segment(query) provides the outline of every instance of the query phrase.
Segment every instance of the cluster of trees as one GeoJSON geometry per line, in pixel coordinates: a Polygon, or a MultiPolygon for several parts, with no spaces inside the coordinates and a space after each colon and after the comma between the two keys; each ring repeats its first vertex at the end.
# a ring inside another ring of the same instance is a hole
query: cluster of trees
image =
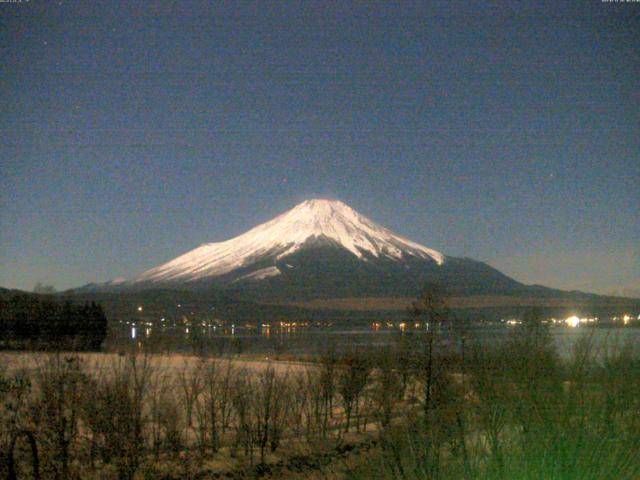
{"type": "Polygon", "coordinates": [[[0,296],[0,342],[7,347],[16,348],[32,347],[38,348],[75,349],[86,349],[95,350],[99,349],[107,333],[107,320],[101,306],[93,302],[85,304],[75,304],[68,300],[61,300],[49,295],[34,295],[21,293],[0,296]]]}

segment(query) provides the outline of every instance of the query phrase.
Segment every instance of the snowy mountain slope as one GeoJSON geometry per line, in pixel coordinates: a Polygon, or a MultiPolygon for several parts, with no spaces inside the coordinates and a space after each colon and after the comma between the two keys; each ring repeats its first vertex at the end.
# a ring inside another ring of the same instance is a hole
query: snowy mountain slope
{"type": "Polygon", "coordinates": [[[260,271],[244,273],[243,278],[257,280],[281,274],[272,264],[295,253],[305,246],[323,240],[347,251],[359,260],[386,259],[399,261],[409,258],[419,259],[442,265],[445,261],[444,255],[398,235],[364,217],[342,202],[334,200],[315,199],[306,201],[268,222],[258,226],[239,236],[223,242],[205,244],[169,262],[145,272],[131,283],[193,282],[226,275],[236,270],[258,265],[266,259],[272,259],[270,267],[261,266],[260,271]]]}
{"type": "Polygon", "coordinates": [[[204,244],[164,264],[149,270],[132,280],[87,285],[79,291],[119,291],[157,289],[221,291],[245,300],[270,302],[276,300],[351,297],[398,296],[415,296],[429,283],[440,284],[453,294],[468,295],[494,293],[509,294],[522,292],[525,286],[487,265],[470,259],[450,257],[398,235],[368,219],[340,201],[316,199],[303,202],[272,220],[227,241],[204,244]]]}

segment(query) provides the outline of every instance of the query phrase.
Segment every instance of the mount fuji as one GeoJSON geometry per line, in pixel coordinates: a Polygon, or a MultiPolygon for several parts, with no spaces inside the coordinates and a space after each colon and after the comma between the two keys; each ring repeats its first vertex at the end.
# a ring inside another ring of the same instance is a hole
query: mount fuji
{"type": "Polygon", "coordinates": [[[235,297],[261,301],[383,296],[387,297],[416,295],[427,284],[438,284],[453,294],[503,294],[516,293],[529,288],[481,262],[449,256],[400,236],[360,214],[339,200],[312,199],[303,202],[283,214],[236,237],[222,242],[204,244],[168,262],[147,271],[132,280],[106,283],[95,287],[110,290],[163,288],[188,290],[219,289],[231,293],[235,297]]]}
{"type": "Polygon", "coordinates": [[[277,263],[301,250],[321,244],[333,246],[347,251],[359,260],[366,262],[371,260],[384,258],[398,261],[408,257],[417,258],[441,265],[444,261],[444,255],[399,236],[366,218],[342,202],[326,200],[308,200],[270,221],[258,226],[239,236],[225,242],[205,244],[165,264],[143,273],[135,282],[188,282],[224,275],[240,269],[259,264],[266,259],[271,260],[273,264],[266,268],[255,270],[239,279],[257,280],[282,274],[277,263]]]}

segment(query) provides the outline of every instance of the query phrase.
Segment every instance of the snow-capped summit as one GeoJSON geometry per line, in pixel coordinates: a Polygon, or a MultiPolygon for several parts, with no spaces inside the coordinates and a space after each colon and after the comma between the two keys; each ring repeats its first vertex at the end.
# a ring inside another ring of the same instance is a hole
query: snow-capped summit
{"type": "Polygon", "coordinates": [[[409,258],[418,259],[441,265],[446,261],[444,255],[398,235],[363,216],[341,201],[321,199],[314,199],[305,201],[270,221],[256,227],[237,237],[221,242],[204,244],[167,263],[147,271],[133,281],[133,283],[150,282],[189,282],[226,275],[238,269],[250,270],[240,278],[256,280],[278,275],[282,272],[275,263],[299,251],[305,246],[320,240],[347,251],[359,260],[379,259],[400,260],[409,258]],[[252,271],[249,267],[254,264],[261,264],[262,268],[252,271]],[[270,265],[264,267],[265,258],[271,259],[270,265]]]}
{"type": "Polygon", "coordinates": [[[471,259],[447,256],[398,235],[368,219],[339,200],[313,199],[303,202],[283,214],[236,237],[222,242],[204,244],[166,263],[148,271],[131,281],[116,280],[101,284],[90,284],[80,288],[77,292],[90,295],[101,292],[132,294],[136,305],[140,304],[137,298],[146,291],[152,292],[148,298],[165,308],[185,296],[191,304],[235,318],[246,317],[247,321],[258,322],[262,319],[281,317],[284,307],[272,305],[311,300],[323,311],[313,314],[313,303],[304,304],[305,311],[296,311],[296,315],[306,318],[333,318],[332,308],[368,308],[386,316],[385,307],[395,305],[394,298],[404,304],[408,298],[414,298],[426,289],[436,285],[452,297],[479,296],[483,299],[497,298],[496,307],[505,308],[503,298],[521,298],[528,303],[533,298],[547,298],[568,293],[537,286],[524,285],[483,262],[471,259]]]}
{"type": "Polygon", "coordinates": [[[306,299],[374,297],[413,297],[428,285],[440,285],[453,295],[512,294],[523,291],[524,286],[484,263],[470,259],[447,256],[396,234],[360,214],[339,200],[310,199],[273,219],[229,240],[204,244],[127,282],[116,282],[83,287],[87,291],[105,290],[117,291],[157,289],[204,291],[223,291],[235,298],[266,302],[306,299]]]}

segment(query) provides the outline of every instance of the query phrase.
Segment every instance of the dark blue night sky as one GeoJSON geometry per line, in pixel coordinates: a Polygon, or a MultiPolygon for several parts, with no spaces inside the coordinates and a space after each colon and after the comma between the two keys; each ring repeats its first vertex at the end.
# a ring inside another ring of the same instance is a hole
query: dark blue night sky
{"type": "Polygon", "coordinates": [[[562,2],[448,2],[392,3],[304,2],[274,3],[163,1],[33,1],[0,4],[0,286],[30,289],[39,281],[64,288],[140,273],[202,243],[230,238],[310,197],[335,197],[400,234],[445,253],[483,260],[524,282],[601,292],[640,291],[640,3],[562,2]]]}

